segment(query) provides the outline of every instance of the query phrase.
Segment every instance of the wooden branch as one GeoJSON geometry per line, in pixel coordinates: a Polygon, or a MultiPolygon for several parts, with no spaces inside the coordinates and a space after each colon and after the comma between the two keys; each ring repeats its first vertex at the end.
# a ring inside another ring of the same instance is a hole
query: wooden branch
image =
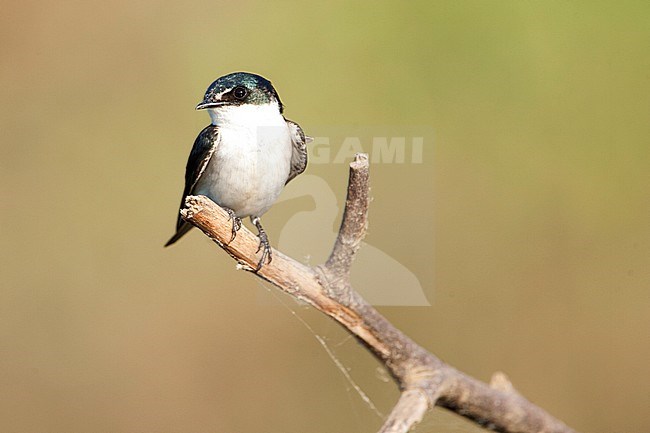
{"type": "MultiPolygon", "coordinates": [[[[347,198],[340,230],[331,255],[324,265],[313,267],[306,266],[274,249],[272,262],[263,266],[256,274],[302,302],[306,302],[337,321],[354,335],[387,367],[402,391],[400,398],[379,433],[406,433],[421,421],[426,411],[436,405],[447,408],[492,430],[507,433],[572,433],[572,429],[531,403],[515,391],[507,377],[501,373],[494,375],[491,386],[463,374],[434,356],[397,329],[354,290],[350,283],[350,268],[366,231],[369,200],[369,165],[367,155],[359,153],[351,164],[347,198]]],[[[186,208],[181,211],[183,218],[196,226],[234,258],[244,270],[254,271],[257,261],[258,237],[244,227],[238,232],[236,239],[229,243],[231,235],[231,222],[226,212],[205,196],[189,196],[186,200],[186,208]]]]}
{"type": "Polygon", "coordinates": [[[424,392],[418,389],[412,389],[403,391],[397,403],[389,416],[386,420],[379,433],[403,433],[407,432],[415,425],[421,421],[429,407],[429,400],[424,392]]]}
{"type": "Polygon", "coordinates": [[[367,154],[358,154],[355,159],[350,165],[349,179],[346,203],[340,229],[331,254],[325,265],[332,274],[341,275],[349,275],[352,262],[366,233],[368,223],[367,219],[369,204],[369,167],[367,154]]]}

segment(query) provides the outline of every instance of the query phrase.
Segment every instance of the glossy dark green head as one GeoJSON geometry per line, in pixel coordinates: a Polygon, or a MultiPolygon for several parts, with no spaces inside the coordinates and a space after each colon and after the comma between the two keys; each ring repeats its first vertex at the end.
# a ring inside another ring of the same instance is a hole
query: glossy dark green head
{"type": "Polygon", "coordinates": [[[277,93],[269,80],[255,74],[243,72],[235,72],[219,78],[210,85],[205,94],[203,101],[197,105],[196,110],[211,108],[215,108],[221,106],[234,106],[246,104],[260,105],[275,102],[278,104],[281,114],[283,110],[283,106],[277,93]]]}

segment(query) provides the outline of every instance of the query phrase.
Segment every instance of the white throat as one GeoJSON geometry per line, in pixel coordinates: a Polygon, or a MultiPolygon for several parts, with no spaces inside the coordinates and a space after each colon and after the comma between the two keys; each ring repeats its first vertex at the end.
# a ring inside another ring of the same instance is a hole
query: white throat
{"type": "Polygon", "coordinates": [[[209,109],[208,111],[213,125],[225,128],[233,127],[236,128],[247,128],[263,126],[273,126],[286,125],[286,121],[281,114],[277,103],[272,102],[259,105],[247,104],[236,106],[225,106],[209,109]]]}
{"type": "Polygon", "coordinates": [[[208,110],[213,124],[219,128],[219,140],[215,152],[195,188],[195,193],[206,195],[222,206],[232,209],[240,216],[260,216],[267,211],[277,198],[286,182],[290,171],[292,151],[292,142],[289,128],[277,105],[272,103],[261,105],[224,106],[208,110]]]}

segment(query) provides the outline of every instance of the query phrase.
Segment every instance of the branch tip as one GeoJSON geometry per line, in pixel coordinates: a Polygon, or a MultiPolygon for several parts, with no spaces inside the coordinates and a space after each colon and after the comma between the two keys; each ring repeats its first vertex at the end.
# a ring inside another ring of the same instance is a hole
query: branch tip
{"type": "Polygon", "coordinates": [[[350,165],[348,185],[346,201],[340,228],[331,254],[324,267],[336,280],[347,280],[350,272],[350,268],[366,232],[369,201],[369,165],[368,154],[358,152],[350,165]]]}
{"type": "Polygon", "coordinates": [[[510,393],[515,392],[514,387],[509,379],[505,373],[498,371],[492,375],[489,385],[492,388],[499,391],[510,393]]]}
{"type": "Polygon", "coordinates": [[[187,196],[185,200],[185,208],[181,209],[181,214],[185,220],[191,219],[198,213],[202,211],[204,207],[205,199],[207,199],[203,196],[187,196]]]}
{"type": "Polygon", "coordinates": [[[365,167],[369,167],[369,161],[368,154],[366,153],[356,153],[354,159],[350,164],[350,167],[355,170],[357,170],[361,169],[365,167]]]}

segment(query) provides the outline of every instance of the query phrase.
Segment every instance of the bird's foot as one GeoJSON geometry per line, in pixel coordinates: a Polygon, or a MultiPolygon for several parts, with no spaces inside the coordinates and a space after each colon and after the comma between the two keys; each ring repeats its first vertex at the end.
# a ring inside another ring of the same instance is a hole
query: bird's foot
{"type": "Polygon", "coordinates": [[[236,237],[238,230],[240,230],[242,226],[242,220],[236,215],[235,211],[229,208],[224,208],[228,214],[230,218],[228,219],[232,221],[232,234],[229,243],[231,243],[236,237]]]}
{"type": "Polygon", "coordinates": [[[272,250],[266,233],[262,226],[259,217],[251,218],[252,223],[257,227],[258,231],[258,235],[260,242],[256,253],[262,251],[262,255],[255,270],[256,273],[261,269],[265,261],[267,264],[272,262],[272,250]]]}

